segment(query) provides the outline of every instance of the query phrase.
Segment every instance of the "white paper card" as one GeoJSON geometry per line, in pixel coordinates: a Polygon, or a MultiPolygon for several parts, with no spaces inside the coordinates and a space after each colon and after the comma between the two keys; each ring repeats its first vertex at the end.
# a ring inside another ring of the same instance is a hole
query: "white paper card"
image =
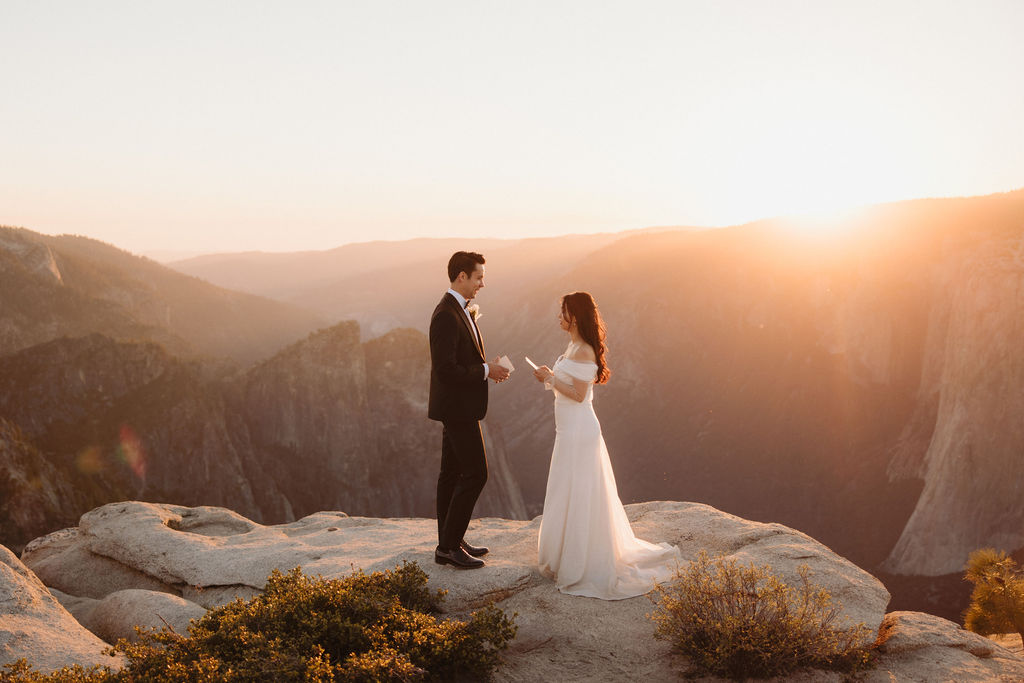
{"type": "Polygon", "coordinates": [[[514,367],[507,355],[499,357],[497,364],[502,367],[506,368],[510,373],[514,370],[514,367]]]}
{"type": "Polygon", "coordinates": [[[539,366],[534,363],[529,357],[524,356],[524,357],[526,361],[534,370],[538,369],[539,366]]]}

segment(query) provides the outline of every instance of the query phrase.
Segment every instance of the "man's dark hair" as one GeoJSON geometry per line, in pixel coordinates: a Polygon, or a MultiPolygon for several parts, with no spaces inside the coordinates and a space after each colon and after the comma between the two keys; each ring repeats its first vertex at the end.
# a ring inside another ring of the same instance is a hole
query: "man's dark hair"
{"type": "Polygon", "coordinates": [[[447,269],[450,282],[454,282],[457,278],[460,272],[465,272],[469,277],[476,269],[477,264],[485,264],[485,259],[481,254],[473,252],[458,251],[452,255],[448,263],[447,269]]]}

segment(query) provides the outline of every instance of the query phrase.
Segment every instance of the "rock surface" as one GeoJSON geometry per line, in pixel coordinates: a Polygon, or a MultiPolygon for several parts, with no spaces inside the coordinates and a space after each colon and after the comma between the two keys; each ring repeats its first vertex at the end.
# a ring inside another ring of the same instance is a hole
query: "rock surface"
{"type": "MultiPolygon", "coordinates": [[[[899,611],[887,614],[881,626],[878,647],[880,654],[879,669],[899,668],[902,673],[896,680],[925,683],[935,681],[1024,681],[1024,658],[1002,647],[991,639],[972,633],[945,619],[924,613],[899,611]]],[[[866,681],[881,683],[892,679],[877,670],[866,681]]]]}
{"type": "MultiPolygon", "coordinates": [[[[371,571],[395,566],[405,560],[416,560],[449,590],[448,609],[458,613],[487,602],[490,596],[508,597],[534,586],[546,585],[534,566],[539,518],[531,522],[487,518],[474,522],[473,540],[495,547],[483,572],[453,572],[432,562],[436,522],[429,519],[385,519],[350,517],[340,512],[321,512],[288,524],[264,527],[224,508],[196,508],[135,502],[111,503],[83,515],[76,535],[66,530],[34,541],[22,553],[26,565],[45,567],[44,575],[63,581],[59,589],[74,596],[97,592],[83,558],[91,556],[104,563],[112,561],[131,571],[121,571],[128,588],[137,588],[139,575],[161,583],[166,592],[178,593],[208,607],[225,600],[224,594],[206,589],[260,590],[271,570],[302,566],[305,573],[335,576],[346,574],[355,566],[371,571]]],[[[847,618],[877,630],[890,596],[879,581],[804,534],[782,526],[747,521],[700,504],[662,502],[627,506],[638,535],[679,545],[685,559],[693,559],[700,550],[731,556],[744,563],[770,564],[787,582],[795,583],[799,565],[808,564],[815,579],[844,604],[847,618]]]]}
{"type": "Polygon", "coordinates": [[[53,594],[81,625],[108,643],[113,644],[123,638],[133,642],[138,639],[136,627],[161,630],[166,626],[183,635],[187,634],[187,629],[191,621],[201,618],[207,612],[203,607],[177,596],[162,592],[137,589],[118,590],[100,600],[70,596],[53,589],[53,594]]]}
{"type": "MultiPolygon", "coordinates": [[[[460,617],[492,601],[508,613],[517,613],[518,634],[495,678],[500,681],[550,680],[554,671],[560,680],[674,680],[686,664],[672,655],[667,644],[653,639],[653,624],[646,616],[654,607],[647,596],[612,602],[563,595],[536,570],[536,548],[540,517],[529,522],[490,518],[473,520],[467,539],[491,547],[485,569],[463,572],[431,562],[437,524],[431,519],[386,519],[351,517],[341,512],[320,512],[285,525],[263,526],[227,509],[126,502],[103,506],[83,516],[78,527],[37,539],[26,547],[22,557],[29,567],[39,567],[49,583],[60,581],[62,602],[105,638],[123,635],[130,622],[177,610],[180,619],[195,618],[201,609],[258,593],[272,569],[288,570],[300,564],[306,574],[338,578],[359,567],[367,571],[391,568],[405,560],[417,562],[427,572],[432,587],[448,589],[445,611],[460,617]],[[91,575],[103,572],[111,578],[100,581],[91,575]]],[[[693,559],[701,550],[771,567],[788,582],[795,582],[799,565],[808,564],[814,579],[843,604],[843,617],[881,631],[879,665],[866,679],[872,681],[946,680],[939,667],[948,667],[959,681],[1022,680],[1023,658],[944,619],[915,612],[884,613],[890,595],[878,580],[804,534],[781,525],[751,522],[697,503],[653,502],[626,506],[627,513],[638,537],[678,545],[685,560],[693,559]]],[[[841,674],[805,670],[787,681],[842,681],[841,674]]]]}
{"type": "Polygon", "coordinates": [[[32,570],[49,588],[82,598],[100,599],[116,591],[127,588],[151,590],[162,590],[166,587],[159,581],[139,571],[101,555],[93,553],[83,544],[78,542],[79,528],[67,528],[41,538],[46,542],[33,542],[23,553],[23,557],[32,557],[32,570]]]}
{"type": "Polygon", "coordinates": [[[1016,633],[1009,633],[1007,634],[997,634],[988,637],[1007,650],[1019,656],[1024,656],[1024,643],[1020,634],[1016,633]]]}
{"type": "Polygon", "coordinates": [[[108,646],[77,622],[50,593],[35,575],[6,547],[0,546],[0,666],[25,658],[38,669],[48,672],[77,663],[86,666],[97,664],[118,668],[120,660],[101,653],[108,646]]]}
{"type": "MultiPolygon", "coordinates": [[[[369,571],[393,567],[405,560],[417,561],[429,575],[432,585],[448,589],[445,609],[453,615],[465,614],[493,600],[508,612],[518,612],[519,632],[498,679],[512,681],[541,680],[557,669],[567,681],[600,677],[613,680],[642,675],[658,678],[672,678],[675,667],[667,646],[652,639],[653,625],[645,616],[653,606],[646,597],[610,602],[563,595],[538,573],[535,562],[539,518],[529,522],[490,518],[474,520],[470,532],[471,541],[492,547],[485,570],[464,573],[432,563],[436,524],[431,519],[379,519],[350,517],[340,512],[321,512],[285,525],[262,526],[226,509],[126,502],[103,506],[83,516],[77,531],[66,530],[36,540],[25,549],[24,559],[71,595],[97,595],[102,585],[92,576],[100,570],[125,582],[121,588],[160,585],[162,589],[208,607],[258,592],[273,568],[286,570],[300,564],[305,572],[329,577],[345,575],[357,566],[369,571]]],[[[770,564],[788,581],[794,581],[798,566],[807,563],[817,579],[843,603],[847,618],[878,629],[889,595],[877,580],[807,536],[780,525],[746,521],[701,504],[660,502],[627,506],[627,511],[638,536],[679,545],[685,559],[692,559],[702,549],[731,556],[743,562],[770,564]]],[[[105,638],[113,636],[96,625],[98,607],[124,594],[158,597],[150,592],[121,590],[100,602],[63,599],[105,638]]]]}

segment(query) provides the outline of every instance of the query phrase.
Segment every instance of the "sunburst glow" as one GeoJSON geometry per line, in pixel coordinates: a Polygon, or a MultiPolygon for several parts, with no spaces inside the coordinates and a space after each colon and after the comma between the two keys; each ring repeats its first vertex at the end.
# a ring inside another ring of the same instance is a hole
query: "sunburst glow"
{"type": "Polygon", "coordinates": [[[241,12],[234,4],[68,3],[55,13],[46,3],[19,3],[5,12],[0,37],[19,67],[0,71],[0,129],[8,132],[0,174],[0,221],[46,232],[84,233],[133,250],[322,250],[350,242],[437,236],[520,237],[633,229],[656,225],[723,226],[771,217],[922,197],[979,195],[1024,187],[1024,100],[1015,86],[1024,57],[1024,3],[847,3],[768,2],[524,3],[324,3],[298,10],[286,3],[260,3],[260,12],[241,12]]]}

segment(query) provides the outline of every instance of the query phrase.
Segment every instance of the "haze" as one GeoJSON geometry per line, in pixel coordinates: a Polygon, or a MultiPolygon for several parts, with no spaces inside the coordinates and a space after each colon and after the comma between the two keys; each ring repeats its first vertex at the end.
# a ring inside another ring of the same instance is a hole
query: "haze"
{"type": "Polygon", "coordinates": [[[86,234],[137,252],[325,249],[350,242],[430,236],[518,237],[621,230],[656,225],[728,225],[773,215],[826,211],[914,197],[978,195],[1024,187],[1024,98],[1019,71],[1024,61],[1024,4],[1017,2],[580,2],[315,2],[301,3],[7,2],[0,14],[5,67],[0,73],[0,223],[44,232],[86,234]]]}

